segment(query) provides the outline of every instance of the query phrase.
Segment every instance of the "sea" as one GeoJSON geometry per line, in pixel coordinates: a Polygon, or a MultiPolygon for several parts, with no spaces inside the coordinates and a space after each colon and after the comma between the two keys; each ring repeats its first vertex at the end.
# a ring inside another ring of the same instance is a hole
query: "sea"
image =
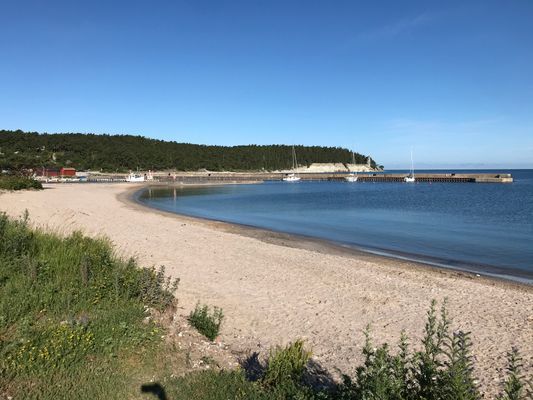
{"type": "Polygon", "coordinates": [[[432,183],[308,182],[303,181],[291,183],[277,181],[252,184],[143,189],[137,196],[138,201],[150,207],[178,214],[245,225],[280,232],[321,239],[343,246],[381,255],[424,263],[428,265],[459,270],[533,284],[533,170],[452,170],[428,170],[417,172],[440,173],[511,173],[515,183],[432,183]]]}

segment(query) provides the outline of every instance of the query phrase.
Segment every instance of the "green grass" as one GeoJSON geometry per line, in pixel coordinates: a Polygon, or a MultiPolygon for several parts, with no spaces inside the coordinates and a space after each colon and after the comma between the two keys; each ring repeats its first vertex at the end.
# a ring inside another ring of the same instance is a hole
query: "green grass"
{"type": "Polygon", "coordinates": [[[170,303],[178,282],[171,282],[160,272],[150,269],[139,269],[133,260],[126,262],[115,257],[107,240],[87,238],[78,233],[65,238],[27,228],[27,217],[14,222],[0,213],[0,399],[3,394],[27,398],[76,398],[73,393],[79,393],[81,398],[88,398],[87,393],[93,393],[92,398],[120,398],[138,394],[144,373],[147,381],[153,374],[160,374],[165,369],[150,360],[162,360],[165,352],[160,339],[162,328],[152,323],[143,323],[146,314],[145,307],[165,309],[170,303]],[[140,385],[132,385],[138,377],[140,385]]]}
{"type": "Polygon", "coordinates": [[[215,306],[211,312],[207,305],[203,305],[197,304],[195,308],[191,313],[189,317],[189,321],[193,327],[194,327],[211,341],[215,340],[219,333],[224,316],[222,311],[223,310],[215,306]]]}
{"type": "Polygon", "coordinates": [[[28,177],[20,176],[4,175],[0,175],[0,189],[9,190],[39,189],[37,190],[43,189],[42,185],[40,182],[28,177]]]}
{"type": "Polygon", "coordinates": [[[163,384],[169,399],[180,400],[225,400],[229,399],[256,400],[278,400],[291,399],[312,400],[327,399],[326,395],[323,395],[305,386],[297,384],[286,385],[281,387],[266,387],[260,382],[252,382],[246,379],[244,372],[241,370],[233,371],[208,371],[197,373],[192,373],[184,377],[168,381],[163,384]]]}

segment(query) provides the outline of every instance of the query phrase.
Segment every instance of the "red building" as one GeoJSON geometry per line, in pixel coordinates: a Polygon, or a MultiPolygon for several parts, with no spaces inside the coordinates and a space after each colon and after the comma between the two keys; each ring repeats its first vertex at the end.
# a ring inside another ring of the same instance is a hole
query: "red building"
{"type": "Polygon", "coordinates": [[[61,168],[60,171],[60,175],[65,177],[69,177],[76,176],[76,169],[74,168],[61,168]]]}
{"type": "Polygon", "coordinates": [[[56,168],[42,168],[42,170],[38,170],[39,173],[40,171],[42,175],[40,176],[47,177],[55,177],[59,176],[60,170],[56,168]]]}

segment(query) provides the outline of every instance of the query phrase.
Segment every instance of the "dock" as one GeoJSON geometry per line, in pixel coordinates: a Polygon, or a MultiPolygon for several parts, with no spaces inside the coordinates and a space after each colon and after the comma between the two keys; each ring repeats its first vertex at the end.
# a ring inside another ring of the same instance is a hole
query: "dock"
{"type": "MultiPolygon", "coordinates": [[[[287,176],[288,172],[219,172],[200,171],[196,172],[161,172],[139,173],[144,174],[147,179],[144,183],[189,184],[220,183],[246,183],[272,181],[280,181],[287,176]]],[[[508,173],[415,173],[416,182],[423,183],[513,183],[513,176],[508,173]]],[[[100,183],[113,183],[126,182],[126,174],[116,173],[90,173],[83,179],[65,179],[47,180],[46,183],[72,183],[77,182],[100,183]]],[[[387,173],[375,171],[377,172],[357,172],[358,182],[386,183],[391,182],[403,183],[407,173],[387,173]]],[[[337,181],[342,182],[351,174],[347,172],[325,173],[317,173],[303,172],[298,174],[302,181],[337,181]]]]}
{"type": "MultiPolygon", "coordinates": [[[[154,174],[154,178],[152,182],[192,184],[197,183],[240,183],[274,181],[280,181],[287,175],[284,173],[241,173],[219,172],[213,172],[211,173],[180,173],[173,175],[154,174]]],[[[416,182],[427,183],[512,183],[513,179],[512,175],[507,173],[478,173],[471,174],[455,173],[420,173],[416,175],[416,182]]],[[[403,182],[407,174],[403,173],[386,173],[376,172],[374,173],[358,173],[358,182],[403,182]]],[[[348,173],[300,173],[299,175],[302,181],[345,181],[345,177],[349,175],[348,173]]]]}

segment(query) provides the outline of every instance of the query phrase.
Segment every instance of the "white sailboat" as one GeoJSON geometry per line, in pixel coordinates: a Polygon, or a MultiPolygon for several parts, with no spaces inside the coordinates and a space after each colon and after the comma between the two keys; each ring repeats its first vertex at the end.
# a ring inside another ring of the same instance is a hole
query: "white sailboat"
{"type": "Polygon", "coordinates": [[[413,156],[413,152],[411,147],[411,167],[410,172],[408,176],[404,177],[404,182],[410,183],[414,183],[416,181],[414,171],[413,156]]]}
{"type": "Polygon", "coordinates": [[[297,170],[297,163],[295,149],[293,144],[292,149],[292,170],[295,172],[288,174],[285,178],[284,176],[283,181],[288,182],[294,182],[302,180],[301,179],[299,175],[298,177],[297,170]]]}
{"type": "MultiPolygon", "coordinates": [[[[350,175],[346,176],[345,179],[348,182],[357,182],[358,178],[357,174],[357,170],[355,171],[350,173],[350,175]]],[[[353,150],[352,153],[352,164],[355,168],[356,163],[355,162],[355,156],[353,150]]]]}

